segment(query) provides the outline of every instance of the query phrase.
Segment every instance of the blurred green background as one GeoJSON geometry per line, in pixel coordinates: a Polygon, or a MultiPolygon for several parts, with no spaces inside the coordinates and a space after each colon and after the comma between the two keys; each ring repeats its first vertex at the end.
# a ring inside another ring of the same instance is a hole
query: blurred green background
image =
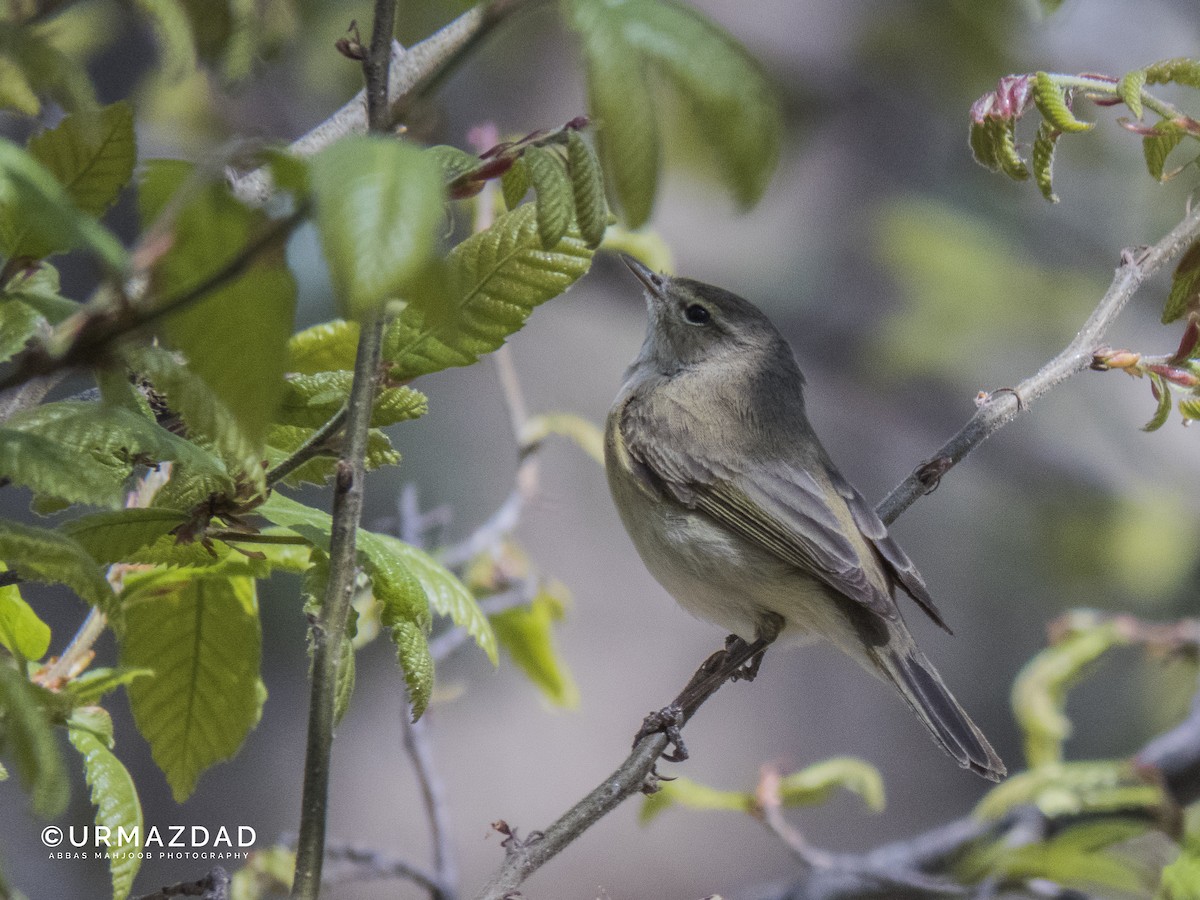
{"type": "MultiPolygon", "coordinates": [[[[678,272],[730,288],[766,308],[791,341],[808,379],[811,416],[833,457],[869,499],[879,499],[971,416],[975,393],[1017,384],[1068,341],[1105,288],[1122,248],[1154,242],[1181,217],[1193,174],[1159,186],[1144,173],[1139,140],[1117,126],[1113,111],[1080,109],[1100,123],[1093,133],[1061,142],[1055,172],[1060,205],[974,164],[967,146],[968,106],[1003,74],[1041,70],[1118,74],[1166,57],[1198,54],[1200,27],[1193,0],[1069,0],[1048,16],[1035,3],[830,0],[706,0],[696,3],[761,59],[783,100],[788,124],[781,165],[761,206],[740,215],[697,161],[706,123],[671,115],[670,171],[651,223],[673,250],[678,272]]],[[[926,652],[1013,770],[1022,762],[1007,697],[1015,671],[1043,644],[1046,621],[1080,604],[1163,619],[1196,614],[1199,493],[1194,435],[1173,423],[1153,435],[1139,431],[1154,409],[1147,387],[1114,372],[1071,380],[974,453],[894,526],[957,634],[950,639],[906,609],[926,652]]],[[[502,860],[496,818],[527,831],[546,825],[620,762],[644,713],[665,704],[724,635],[680,611],[644,570],[613,512],[601,470],[565,441],[543,453],[541,493],[518,533],[536,567],[566,584],[575,599],[560,631],[561,650],[579,685],[578,709],[552,712],[508,662],[497,672],[468,649],[443,666],[430,722],[449,797],[466,894],[502,860]]],[[[750,789],[764,761],[794,769],[831,755],[858,754],[884,771],[889,807],[878,817],[847,796],[793,818],[812,843],[833,850],[860,850],[968,812],[986,786],[941,755],[893,693],[828,648],[772,651],[758,682],[725,688],[689,726],[687,776],[721,788],[750,789]]],[[[78,52],[90,54],[102,101],[135,98],[141,156],[203,158],[237,137],[293,140],[359,89],[360,69],[332,49],[352,19],[369,22],[369,3],[263,0],[267,26],[242,36],[201,75],[149,74],[163,43],[121,3],[77,3],[59,20],[78,52]]],[[[560,899],[740,897],[796,871],[790,852],[747,817],[672,811],[642,830],[635,801],[613,814],[527,884],[525,896],[560,899]]],[[[307,693],[304,627],[295,582],[280,578],[262,595],[268,699],[263,721],[236,760],[206,773],[194,798],[178,807],[118,702],[117,751],[135,773],[149,824],[253,825],[262,847],[297,825],[307,693]]],[[[507,496],[518,455],[491,361],[422,379],[432,413],[394,431],[404,464],[371,476],[366,522],[393,520],[403,484],[417,484],[423,506],[451,509],[445,540],[463,538],[507,496]]],[[[491,121],[506,135],[559,125],[586,110],[577,49],[549,4],[504,24],[411,119],[418,139],[465,146],[468,129],[491,121]]],[[[613,257],[601,256],[584,282],[538,311],[510,346],[531,409],[573,411],[600,423],[645,327],[638,286],[613,257]]],[[[418,798],[400,746],[403,686],[386,645],[362,652],[357,695],[336,742],[330,841],[366,845],[424,864],[429,850],[418,798]]],[[[1131,652],[1110,661],[1072,697],[1071,758],[1129,754],[1182,713],[1192,686],[1183,667],[1145,665],[1131,652]]],[[[46,860],[38,831],[10,784],[0,834],[4,870],[32,897],[105,897],[109,889],[102,863],[46,860]]],[[[1146,285],[1109,336],[1110,343],[1156,354],[1173,350],[1179,334],[1158,324],[1166,277],[1146,285]]],[[[313,234],[298,233],[288,253],[301,283],[302,323],[328,318],[329,302],[313,234]]],[[[466,3],[401,2],[401,40],[416,41],[466,7],[466,3]]],[[[410,884],[350,882],[328,892],[341,900],[421,896],[410,884]]],[[[139,890],[198,876],[208,865],[150,861],[141,870],[139,890]]],[[[82,613],[64,602],[46,616],[64,640],[82,613]]],[[[80,776],[70,814],[80,826],[92,818],[80,776]]],[[[215,32],[236,27],[212,6],[198,18],[215,32]]],[[[10,489],[0,497],[5,515],[25,515],[24,499],[10,489]]],[[[113,220],[132,233],[132,198],[124,198],[113,220]]],[[[68,266],[65,284],[80,293],[91,273],[68,266]]],[[[16,124],[0,119],[7,136],[24,137],[16,124]]]]}

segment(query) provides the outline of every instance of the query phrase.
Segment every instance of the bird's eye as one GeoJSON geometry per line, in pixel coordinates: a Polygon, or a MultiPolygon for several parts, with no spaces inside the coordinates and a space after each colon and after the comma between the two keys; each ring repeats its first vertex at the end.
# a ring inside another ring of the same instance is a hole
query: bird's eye
{"type": "Polygon", "coordinates": [[[693,303],[686,307],[684,312],[685,318],[689,323],[696,325],[703,325],[708,323],[711,319],[711,315],[708,309],[704,306],[697,303],[693,303]]]}

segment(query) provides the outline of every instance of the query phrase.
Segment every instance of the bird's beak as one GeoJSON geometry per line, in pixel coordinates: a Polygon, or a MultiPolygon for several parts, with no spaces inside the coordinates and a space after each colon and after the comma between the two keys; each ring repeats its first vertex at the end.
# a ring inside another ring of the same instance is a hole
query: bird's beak
{"type": "Polygon", "coordinates": [[[667,277],[655,272],[634,257],[628,254],[621,254],[621,258],[624,263],[645,287],[653,298],[663,299],[667,277]]]}

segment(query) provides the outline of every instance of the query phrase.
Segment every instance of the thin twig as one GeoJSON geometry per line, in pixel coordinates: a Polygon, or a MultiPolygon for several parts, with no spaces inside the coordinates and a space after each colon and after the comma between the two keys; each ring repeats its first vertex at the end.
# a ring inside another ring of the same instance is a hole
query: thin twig
{"type": "Polygon", "coordinates": [[[284,479],[310,460],[330,452],[332,440],[345,425],[349,406],[344,406],[318,429],[298,448],[278,464],[267,471],[265,477],[267,485],[272,486],[284,479]]]}
{"type": "Polygon", "coordinates": [[[403,860],[387,856],[376,850],[355,845],[329,845],[326,851],[327,863],[348,862],[354,867],[344,876],[328,878],[330,882],[355,879],[390,879],[397,878],[407,880],[432,893],[438,892],[441,888],[436,876],[403,860]]]}
{"type": "MultiPolygon", "coordinates": [[[[489,617],[510,609],[529,605],[536,593],[538,586],[536,581],[529,580],[510,589],[494,594],[479,601],[480,610],[489,617]]],[[[429,642],[430,653],[436,664],[447,658],[470,640],[470,636],[465,628],[455,626],[432,638],[429,642]]]]}
{"type": "Polygon", "coordinates": [[[429,887],[431,900],[458,900],[458,875],[448,819],[448,805],[442,780],[437,772],[430,744],[427,715],[415,722],[407,715],[401,715],[404,749],[410,760],[419,788],[431,836],[436,884],[429,887]]]}
{"type": "Polygon", "coordinates": [[[958,433],[943,445],[930,461],[920,466],[878,504],[876,511],[885,523],[890,524],[907,508],[936,484],[938,479],[981,443],[1032,405],[1035,400],[1069,377],[1087,369],[1106,331],[1144,281],[1200,237],[1200,211],[1200,206],[1187,215],[1167,236],[1145,251],[1124,257],[1107,292],[1072,341],[1034,375],[1022,381],[1013,389],[993,392],[958,433]]]}
{"type": "MultiPolygon", "coordinates": [[[[385,318],[381,309],[362,323],[347,410],[343,456],[337,464],[332,512],[329,576],[318,622],[311,628],[312,650],[312,679],[301,814],[292,897],[296,900],[318,900],[324,854],[330,768],[339,666],[352,602],[357,565],[356,539],[363,506],[366,455],[372,411],[380,369],[385,318]]],[[[363,67],[371,106],[383,94],[379,83],[387,84],[390,59],[389,42],[394,29],[396,0],[376,0],[371,47],[363,67]]],[[[369,118],[372,123],[382,123],[386,112],[372,107],[369,118]]]]}

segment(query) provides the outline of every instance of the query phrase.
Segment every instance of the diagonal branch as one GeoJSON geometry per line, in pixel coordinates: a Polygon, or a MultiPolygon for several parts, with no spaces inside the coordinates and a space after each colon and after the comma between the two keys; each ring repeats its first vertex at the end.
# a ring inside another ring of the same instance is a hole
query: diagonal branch
{"type": "MultiPolygon", "coordinates": [[[[1143,282],[1200,237],[1200,207],[1190,212],[1167,236],[1143,252],[1124,255],[1107,292],[1069,345],[1032,376],[1022,381],[1015,389],[992,393],[965,426],[939,450],[933,459],[919,467],[875,508],[885,522],[891,523],[972,450],[1053,387],[1089,366],[1102,336],[1143,282]]],[[[475,900],[504,900],[529,876],[620,803],[647,783],[658,759],[672,742],[661,732],[640,739],[633,752],[617,770],[536,839],[510,845],[504,862],[475,900]]],[[[711,657],[675,702],[685,710],[678,723],[681,728],[693,712],[729,678],[737,668],[710,672],[711,657]],[[691,692],[688,705],[679,702],[691,692]]],[[[923,851],[944,852],[948,837],[977,835],[977,826],[952,826],[913,844],[923,851]]],[[[1200,783],[1200,764],[1194,769],[1182,767],[1184,781],[1200,783]]],[[[844,896],[899,897],[894,880],[884,892],[844,896]]],[[[916,890],[928,890],[929,885],[923,882],[916,890]]]]}

